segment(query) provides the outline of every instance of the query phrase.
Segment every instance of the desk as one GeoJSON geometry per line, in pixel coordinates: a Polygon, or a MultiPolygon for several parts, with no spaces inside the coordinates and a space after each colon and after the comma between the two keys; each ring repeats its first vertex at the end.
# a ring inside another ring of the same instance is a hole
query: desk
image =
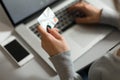
{"type": "MultiPolygon", "coordinates": [[[[27,77],[32,76],[40,77],[41,78],[40,80],[44,79],[49,80],[58,80],[58,76],[56,76],[56,73],[49,67],[48,66],[41,58],[36,55],[35,56],[34,54],[35,58],[22,67],[19,68],[15,66],[13,62],[9,57],[8,55],[4,54],[3,55],[4,51],[0,48],[0,72],[3,72],[1,73],[0,74],[1,75],[7,74],[5,72],[9,71],[14,72],[17,74],[27,77]],[[4,70],[1,68],[4,67],[4,70]]],[[[112,33],[103,40],[98,43],[92,48],[83,55],[77,60],[74,62],[75,68],[76,71],[83,68],[85,66],[97,59],[104,55],[108,50],[120,41],[120,36],[119,38],[120,33],[119,31],[115,29],[112,33]],[[104,44],[104,48],[103,46],[104,44]]],[[[1,42],[5,39],[6,39],[7,36],[11,35],[11,33],[13,29],[9,21],[1,7],[0,5],[0,16],[3,16],[1,17],[0,18],[0,33],[5,35],[3,37],[3,35],[1,36],[0,34],[1,40],[0,38],[1,42]]],[[[28,46],[29,45],[26,45],[30,50],[33,54],[35,52],[31,50],[28,46]]],[[[17,35],[14,31],[12,34],[16,36],[17,36],[17,35]]],[[[26,44],[20,37],[19,39],[25,44],[26,44]]],[[[107,4],[111,5],[112,9],[113,8],[111,3],[107,3],[107,4]]],[[[109,0],[104,1],[106,0],[100,0],[106,2],[109,0]]],[[[92,1],[94,0],[90,0],[92,1]]]]}

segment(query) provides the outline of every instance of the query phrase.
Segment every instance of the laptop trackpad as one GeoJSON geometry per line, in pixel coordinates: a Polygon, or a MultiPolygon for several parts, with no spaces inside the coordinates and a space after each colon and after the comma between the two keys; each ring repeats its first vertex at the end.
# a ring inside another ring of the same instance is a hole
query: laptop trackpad
{"type": "Polygon", "coordinates": [[[68,43],[71,49],[71,55],[72,61],[74,61],[78,58],[88,50],[91,48],[98,42],[108,35],[112,30],[108,28],[98,27],[82,27],[78,25],[76,25],[66,31],[62,34],[64,36],[68,43]]]}

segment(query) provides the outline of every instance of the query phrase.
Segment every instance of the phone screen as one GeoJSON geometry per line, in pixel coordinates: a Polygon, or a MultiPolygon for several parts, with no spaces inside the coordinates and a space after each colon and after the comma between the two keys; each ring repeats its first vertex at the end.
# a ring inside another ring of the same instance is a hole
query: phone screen
{"type": "Polygon", "coordinates": [[[21,61],[23,59],[30,54],[19,44],[21,43],[19,43],[15,40],[9,43],[10,44],[5,45],[5,47],[7,50],[17,62],[21,61]]]}

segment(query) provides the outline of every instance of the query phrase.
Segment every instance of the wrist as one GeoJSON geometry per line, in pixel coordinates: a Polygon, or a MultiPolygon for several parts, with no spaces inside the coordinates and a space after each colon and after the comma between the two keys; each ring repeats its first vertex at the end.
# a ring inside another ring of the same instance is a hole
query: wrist
{"type": "Polygon", "coordinates": [[[71,51],[68,49],[69,50],[59,51],[55,53],[54,51],[52,54],[49,54],[50,57],[57,56],[55,55],[60,55],[64,53],[71,51]]]}

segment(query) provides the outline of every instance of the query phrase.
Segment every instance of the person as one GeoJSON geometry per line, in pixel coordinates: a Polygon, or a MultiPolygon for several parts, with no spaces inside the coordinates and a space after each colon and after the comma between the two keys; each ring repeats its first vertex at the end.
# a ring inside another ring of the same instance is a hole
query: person
{"type": "MultiPolygon", "coordinates": [[[[41,35],[41,45],[44,50],[49,54],[51,62],[52,62],[56,69],[59,76],[61,80],[82,80],[82,77],[76,73],[74,69],[73,64],[70,58],[70,49],[67,43],[62,35],[60,35],[58,29],[54,28],[52,29],[48,28],[48,32],[47,32],[40,26],[39,25],[38,30],[41,35]]],[[[83,2],[79,2],[74,5],[70,7],[68,11],[70,11],[77,10],[81,12],[81,11],[85,13],[86,15],[86,16],[81,18],[79,17],[75,18],[76,23],[80,24],[84,24],[99,23],[111,25],[119,29],[120,29],[119,18],[120,18],[119,15],[118,11],[115,11],[111,9],[107,9],[103,8],[104,9],[98,9],[92,5],[82,1],[83,2]]],[[[120,80],[120,47],[119,49],[114,52],[115,53],[107,54],[93,63],[89,70],[89,74],[88,76],[89,80],[120,80]]],[[[100,54],[99,51],[98,54],[100,54]]]]}

